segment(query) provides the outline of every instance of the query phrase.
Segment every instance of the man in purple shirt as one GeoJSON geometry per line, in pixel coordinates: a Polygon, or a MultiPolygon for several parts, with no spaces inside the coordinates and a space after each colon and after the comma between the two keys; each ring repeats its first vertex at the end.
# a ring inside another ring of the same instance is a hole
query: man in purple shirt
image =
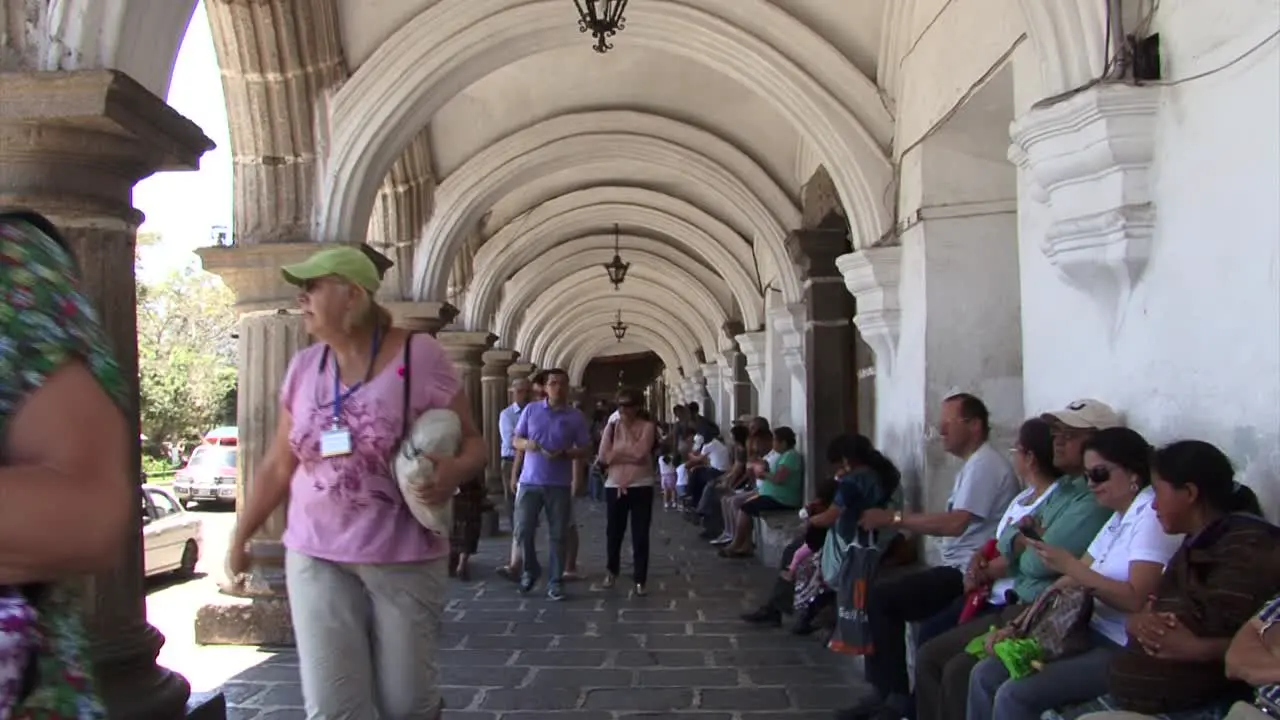
{"type": "Polygon", "coordinates": [[[548,524],[550,564],[547,594],[551,600],[564,600],[562,581],[568,527],[570,523],[575,461],[587,458],[591,443],[590,430],[585,415],[567,403],[569,379],[564,369],[545,370],[545,401],[529,403],[521,413],[515,429],[513,445],[517,453],[516,464],[521,467],[515,505],[516,538],[525,561],[519,587],[522,593],[528,593],[538,581],[541,570],[536,549],[536,533],[539,516],[545,510],[548,524]]]}

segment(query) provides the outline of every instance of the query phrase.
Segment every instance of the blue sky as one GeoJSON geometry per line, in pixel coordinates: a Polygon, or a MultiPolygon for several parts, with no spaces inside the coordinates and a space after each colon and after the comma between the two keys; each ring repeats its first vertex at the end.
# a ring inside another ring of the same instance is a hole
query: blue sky
{"type": "Polygon", "coordinates": [[[167,101],[179,112],[200,126],[217,145],[216,149],[204,155],[199,172],[160,173],[138,183],[134,190],[134,205],[147,216],[141,230],[160,233],[164,239],[161,245],[143,251],[140,273],[145,280],[155,279],[173,270],[198,264],[198,258],[190,251],[210,244],[211,230],[216,224],[230,228],[232,221],[232,167],[229,134],[224,95],[210,28],[204,4],[199,2],[177,59],[167,101]]]}

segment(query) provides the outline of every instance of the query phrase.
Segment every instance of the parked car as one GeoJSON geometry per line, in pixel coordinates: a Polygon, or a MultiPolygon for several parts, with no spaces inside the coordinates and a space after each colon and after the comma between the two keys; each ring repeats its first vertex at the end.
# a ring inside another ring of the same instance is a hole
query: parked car
{"type": "Polygon", "coordinates": [[[191,502],[233,504],[236,500],[237,458],[238,448],[221,445],[204,444],[196,448],[189,459],[186,466],[175,472],[172,491],[186,509],[191,502]]]}
{"type": "Polygon", "coordinates": [[[188,576],[194,574],[202,549],[202,521],[197,515],[187,512],[173,495],[163,488],[151,485],[143,485],[141,494],[144,549],[144,568],[146,577],[175,571],[188,576]]]}
{"type": "Polygon", "coordinates": [[[238,427],[234,426],[224,426],[213,429],[206,434],[203,439],[204,444],[228,446],[234,446],[238,445],[238,427]]]}

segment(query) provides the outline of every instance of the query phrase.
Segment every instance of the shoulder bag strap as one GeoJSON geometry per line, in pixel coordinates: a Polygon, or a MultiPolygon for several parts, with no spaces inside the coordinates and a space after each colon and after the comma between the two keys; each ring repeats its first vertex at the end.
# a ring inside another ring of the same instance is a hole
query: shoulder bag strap
{"type": "MultiPolygon", "coordinates": [[[[412,380],[411,346],[416,333],[410,331],[407,335],[404,346],[402,361],[403,366],[402,411],[402,432],[395,445],[398,451],[406,438],[410,437],[410,430],[414,421],[410,414],[410,401],[412,380]]],[[[410,449],[404,448],[407,457],[411,454],[410,449]]]]}

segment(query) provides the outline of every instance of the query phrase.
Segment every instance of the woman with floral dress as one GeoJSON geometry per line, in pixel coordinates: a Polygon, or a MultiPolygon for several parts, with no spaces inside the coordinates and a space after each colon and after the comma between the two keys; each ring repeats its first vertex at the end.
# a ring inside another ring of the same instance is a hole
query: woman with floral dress
{"type": "Polygon", "coordinates": [[[74,260],[50,223],[35,213],[0,213],[0,443],[0,494],[0,695],[0,718],[53,720],[94,720],[107,716],[94,690],[76,590],[79,576],[109,569],[119,558],[134,517],[137,490],[129,472],[130,429],[124,413],[125,385],[93,310],[77,288],[74,260]]]}

